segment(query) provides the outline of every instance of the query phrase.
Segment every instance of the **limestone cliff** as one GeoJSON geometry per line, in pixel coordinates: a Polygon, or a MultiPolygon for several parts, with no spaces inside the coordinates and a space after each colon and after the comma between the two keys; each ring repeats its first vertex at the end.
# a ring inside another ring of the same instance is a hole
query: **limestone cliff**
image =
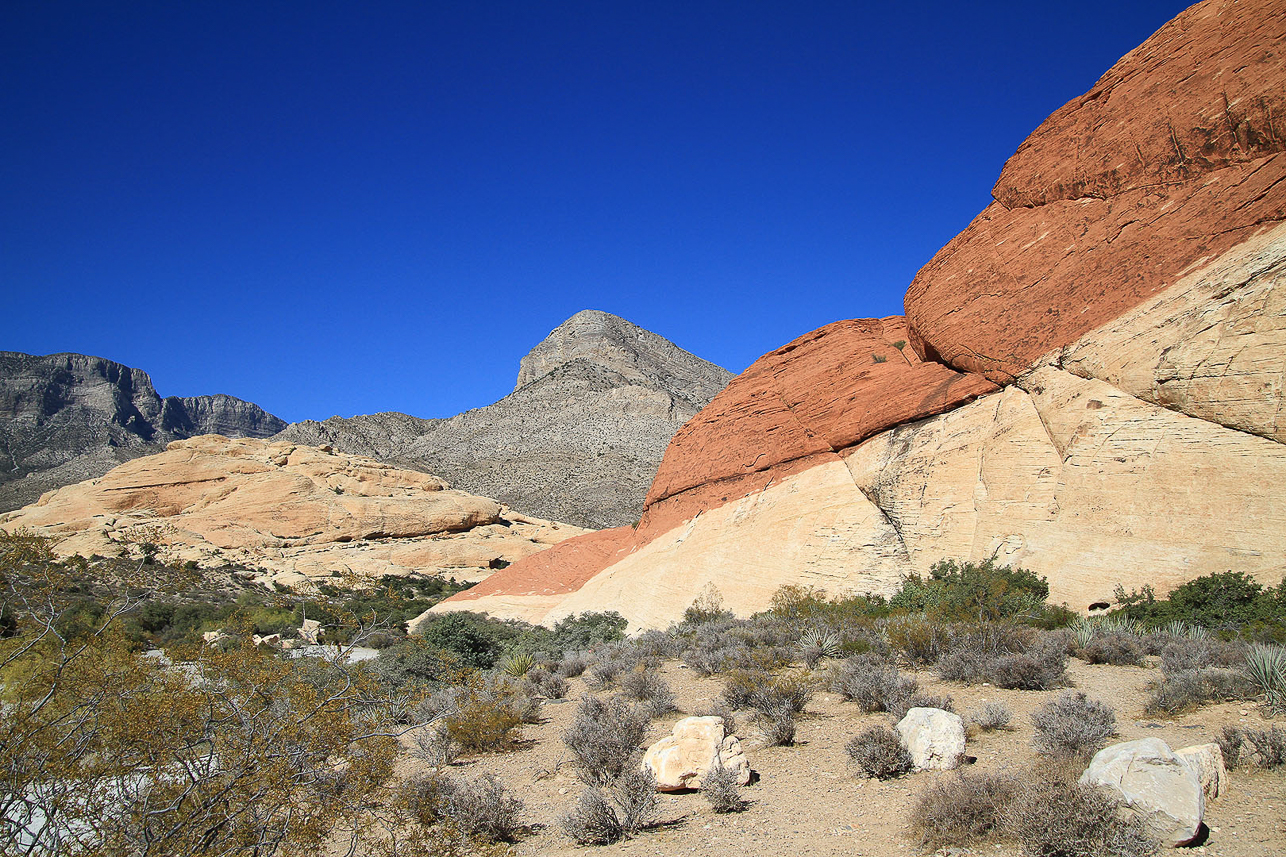
{"type": "Polygon", "coordinates": [[[399,413],[293,424],[278,437],[296,442],[332,444],[338,449],[441,475],[458,488],[495,498],[524,512],[590,527],[614,526],[639,519],[646,491],[673,433],[717,394],[731,377],[730,373],[683,350],[663,338],[607,313],[586,309],[559,326],[521,361],[516,390],[496,403],[443,420],[418,420],[399,413]]]}
{"type": "Polygon", "coordinates": [[[1048,576],[1052,598],[1080,609],[1111,598],[1114,586],[1154,585],[1161,592],[1199,575],[1236,568],[1274,585],[1286,570],[1286,454],[1282,388],[1286,381],[1286,130],[1279,125],[1286,96],[1286,20],[1278,2],[1209,0],[1184,12],[1114,66],[1090,91],[1050,116],[1010,160],[993,190],[994,202],[920,271],[906,295],[907,318],[837,322],[762,357],[675,436],[657,473],[640,525],[574,539],[506,570],[434,609],[473,609],[547,622],[584,610],[619,609],[636,628],[666,625],[711,582],[740,614],[762,609],[781,583],[815,584],[830,590],[889,591],[907,571],[924,572],[937,559],[998,557],[1048,576]]]}
{"type": "Polygon", "coordinates": [[[49,489],[99,476],[128,459],[157,452],[172,440],[214,432],[236,437],[265,437],[280,431],[287,424],[253,404],[226,395],[160,398],[146,372],[100,358],[67,353],[39,357],[15,352],[0,353],[0,512],[30,503],[49,489]]]}

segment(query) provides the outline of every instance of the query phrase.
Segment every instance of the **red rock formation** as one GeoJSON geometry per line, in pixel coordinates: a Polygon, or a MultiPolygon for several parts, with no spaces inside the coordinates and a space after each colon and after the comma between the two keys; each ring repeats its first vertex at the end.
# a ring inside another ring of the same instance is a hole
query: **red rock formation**
{"type": "Polygon", "coordinates": [[[532,596],[564,594],[575,591],[589,579],[629,549],[634,537],[633,527],[619,527],[572,538],[531,556],[495,573],[477,585],[452,597],[453,601],[467,601],[498,594],[532,596]]]}
{"type": "Polygon", "coordinates": [[[908,335],[902,317],[834,322],[760,358],[682,428],[671,442],[649,493],[638,530],[619,528],[576,538],[519,562],[451,600],[464,601],[501,593],[543,595],[574,591],[591,576],[634,547],[640,546],[702,512],[764,489],[768,484],[806,469],[887,428],[952,409],[998,387],[983,378],[962,374],[938,363],[923,363],[907,344],[908,335]]]}
{"type": "Polygon", "coordinates": [[[839,321],[804,335],[757,360],[673,437],[647,497],[646,508],[696,487],[725,483],[734,498],[748,493],[732,483],[747,476],[772,470],[791,462],[847,448],[887,428],[954,408],[997,387],[981,378],[964,375],[938,363],[925,363],[907,346],[908,334],[902,317],[839,321]]]}
{"type": "Polygon", "coordinates": [[[1228,250],[1268,224],[1286,219],[1286,13],[1279,0],[1211,1],[1189,8],[1116,64],[1089,92],[1050,115],[1008,162],[993,190],[995,201],[918,273],[905,298],[912,343],[919,353],[1006,384],[1044,354],[1119,316],[1168,286],[1194,264],[1228,250]]]}
{"type": "Polygon", "coordinates": [[[655,477],[638,531],[582,537],[516,564],[486,581],[487,594],[572,591],[601,569],[700,515],[807,469],[838,460],[836,454],[890,428],[954,409],[1026,373],[1039,358],[1135,308],[1189,272],[1286,218],[1286,9],[1280,0],[1209,0],[1184,12],[1109,70],[1090,92],[1060,109],[1042,124],[1009,160],[993,190],[995,201],[918,273],[906,296],[907,317],[837,322],[814,331],[756,361],[674,436],[655,477]]]}

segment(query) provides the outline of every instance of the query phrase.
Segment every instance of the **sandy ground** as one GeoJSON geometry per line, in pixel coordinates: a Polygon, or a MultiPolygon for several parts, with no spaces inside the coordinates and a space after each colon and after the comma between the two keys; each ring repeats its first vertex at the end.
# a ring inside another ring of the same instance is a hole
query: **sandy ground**
{"type": "MultiPolygon", "coordinates": [[[[534,829],[512,848],[515,854],[728,855],[746,854],[825,855],[882,855],[920,852],[905,823],[918,791],[945,773],[924,772],[885,782],[855,777],[843,748],[852,736],[871,724],[890,722],[887,714],[863,714],[833,693],[817,692],[799,723],[795,747],[764,747],[748,717],[739,717],[738,733],[759,781],[742,790],[750,809],[738,814],[716,815],[699,793],[660,796],[659,826],[625,842],[609,846],[578,846],[560,831],[557,817],[571,809],[582,789],[561,740],[586,686],[575,678],[567,700],[545,702],[543,723],[525,726],[518,749],[463,759],[451,767],[453,773],[474,776],[485,771],[496,775],[525,802],[523,821],[534,829]]],[[[1143,712],[1149,682],[1160,678],[1159,669],[1089,665],[1069,658],[1069,672],[1074,687],[1115,707],[1120,741],[1159,736],[1175,749],[1213,740],[1226,723],[1266,728],[1269,724],[1251,704],[1214,705],[1172,720],[1149,718],[1143,712]]],[[[1223,857],[1267,857],[1286,853],[1286,771],[1268,772],[1242,768],[1231,771],[1229,793],[1207,804],[1206,822],[1211,831],[1205,844],[1184,852],[1223,857]]],[[[1014,691],[941,682],[928,672],[916,674],[923,690],[953,695],[957,712],[965,714],[992,700],[1004,702],[1014,713],[1011,729],[971,737],[967,751],[981,769],[1019,770],[1036,762],[1029,714],[1058,692],[1014,691]]],[[[702,679],[676,662],[667,662],[662,672],[676,694],[681,711],[654,722],[646,740],[651,743],[669,732],[675,720],[699,710],[718,697],[723,687],[718,679],[702,679]]],[[[1017,857],[1017,848],[990,844],[954,852],[1017,857]]]]}

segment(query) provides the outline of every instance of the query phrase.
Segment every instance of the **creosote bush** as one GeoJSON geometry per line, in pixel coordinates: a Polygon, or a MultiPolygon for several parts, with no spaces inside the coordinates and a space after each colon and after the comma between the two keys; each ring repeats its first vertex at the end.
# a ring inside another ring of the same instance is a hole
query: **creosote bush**
{"type": "Polygon", "coordinates": [[[1001,832],[1006,811],[1019,790],[1019,780],[1007,773],[959,771],[951,775],[937,779],[921,792],[911,813],[911,827],[923,846],[936,847],[942,845],[963,846],[995,838],[1001,832]]]}
{"type": "Polygon", "coordinates": [[[522,801],[510,794],[502,782],[488,772],[472,780],[437,774],[411,778],[402,784],[401,792],[403,804],[421,825],[428,827],[445,822],[474,841],[498,843],[515,841],[522,827],[518,819],[524,805],[522,801]]]}
{"type": "Polygon", "coordinates": [[[587,694],[581,698],[575,719],[563,736],[563,741],[573,755],[580,779],[590,785],[605,785],[620,777],[634,765],[650,718],[644,710],[618,695],[606,700],[587,694]]]}
{"type": "Polygon", "coordinates": [[[560,825],[566,834],[580,844],[608,844],[631,837],[651,823],[656,811],[656,782],[650,770],[635,766],[613,780],[605,789],[595,785],[587,787],[572,810],[560,819],[560,825]]]}
{"type": "Polygon", "coordinates": [[[721,759],[716,758],[717,763],[702,779],[701,792],[716,813],[722,814],[743,811],[749,804],[741,797],[737,773],[723,765],[721,759]]]}
{"type": "Polygon", "coordinates": [[[850,740],[846,747],[846,752],[860,772],[865,776],[883,780],[900,776],[911,771],[914,767],[912,758],[896,731],[886,726],[872,726],[850,740]]]}
{"type": "Polygon", "coordinates": [[[643,704],[650,718],[662,717],[675,709],[675,697],[668,683],[654,670],[647,668],[645,664],[640,664],[620,679],[620,688],[625,695],[643,704]]]}
{"type": "Polygon", "coordinates": [[[900,675],[896,664],[869,653],[847,658],[833,670],[829,682],[829,689],[839,694],[846,700],[854,702],[865,712],[905,710],[905,703],[915,694],[918,686],[914,678],[900,675]]]}
{"type": "Polygon", "coordinates": [[[1089,757],[1106,743],[1107,739],[1116,734],[1114,710],[1108,705],[1088,698],[1083,692],[1065,691],[1031,714],[1036,730],[1032,743],[1039,753],[1056,756],[1064,755],[1082,758],[1089,757]]]}

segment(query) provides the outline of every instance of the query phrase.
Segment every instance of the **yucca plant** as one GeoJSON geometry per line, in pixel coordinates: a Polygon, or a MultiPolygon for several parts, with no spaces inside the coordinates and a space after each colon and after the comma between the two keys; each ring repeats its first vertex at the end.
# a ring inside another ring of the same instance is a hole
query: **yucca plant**
{"type": "Polygon", "coordinates": [[[534,656],[528,652],[520,652],[509,655],[501,662],[500,667],[504,673],[515,678],[520,678],[526,675],[534,665],[535,661],[534,656]]]}
{"type": "Polygon", "coordinates": [[[841,636],[833,630],[821,627],[808,627],[800,635],[798,643],[800,649],[804,651],[814,650],[824,657],[833,658],[838,655],[841,642],[841,636]]]}
{"type": "Polygon", "coordinates": [[[1206,628],[1180,620],[1175,620],[1166,624],[1159,629],[1162,634],[1178,638],[1199,639],[1206,639],[1210,637],[1210,632],[1206,628]]]}
{"type": "Polygon", "coordinates": [[[1093,640],[1097,633],[1097,624],[1092,620],[1080,616],[1071,626],[1072,631],[1078,648],[1083,649],[1087,647],[1093,640]]]}
{"type": "Polygon", "coordinates": [[[1248,674],[1264,695],[1267,706],[1273,713],[1286,712],[1286,649],[1278,646],[1255,644],[1248,649],[1246,656],[1248,674]]]}
{"type": "Polygon", "coordinates": [[[1106,633],[1117,633],[1135,635],[1140,635],[1141,629],[1139,622],[1124,615],[1110,615],[1097,620],[1099,628],[1106,633]]]}

